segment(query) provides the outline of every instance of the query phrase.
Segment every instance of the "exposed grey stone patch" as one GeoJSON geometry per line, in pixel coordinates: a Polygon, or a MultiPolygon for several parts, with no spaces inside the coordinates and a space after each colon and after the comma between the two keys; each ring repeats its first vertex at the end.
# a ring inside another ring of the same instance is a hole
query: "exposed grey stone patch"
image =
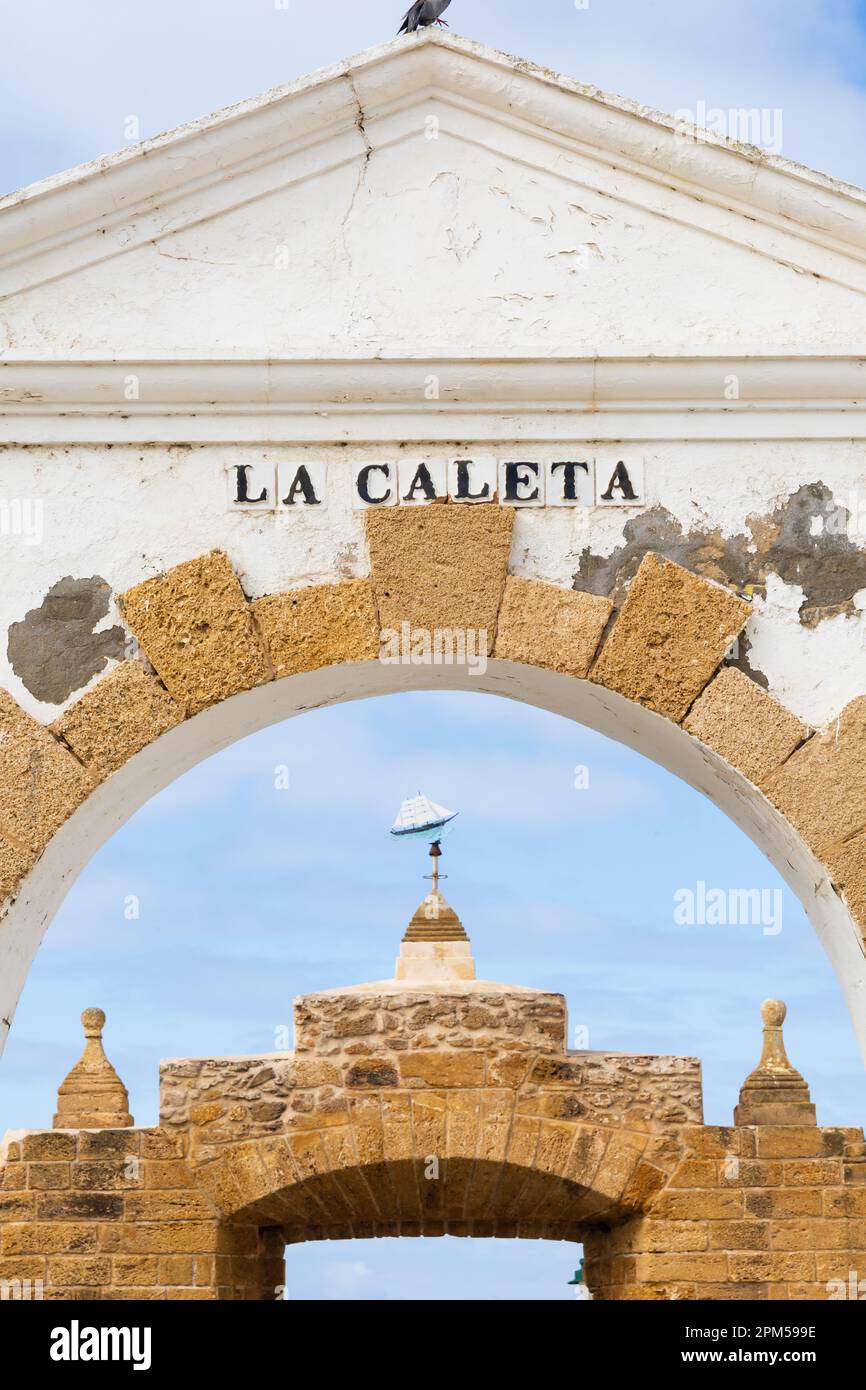
{"type": "MultiPolygon", "coordinates": [[[[645,553],[654,550],[695,573],[749,595],[762,592],[770,573],[803,588],[804,598],[800,611],[800,621],[809,626],[849,609],[854,595],[866,586],[866,550],[848,536],[849,511],[834,501],[831,489],[820,481],[799,487],[782,506],[765,516],[753,515],[747,519],[748,532],[725,537],[718,528],[684,530],[678,519],[660,505],[632,518],[625,526],[625,543],[608,556],[594,555],[588,546],[582,552],[573,587],[610,598],[619,607],[645,553]]],[[[742,664],[749,647],[741,642],[739,666],[755,678],[757,674],[742,664]]]]}
{"type": "Polygon", "coordinates": [[[765,673],[751,663],[751,641],[746,630],[736,640],[731,654],[726,658],[725,665],[736,667],[758,685],[769,691],[769,679],[765,673]]]}
{"type": "Polygon", "coordinates": [[[28,611],[23,620],[9,626],[7,653],[12,668],[31,694],[44,703],[60,704],[101,672],[109,659],[121,660],[124,656],[125,632],[120,625],[96,633],[93,628],[108,614],[112,590],[101,576],[77,579],[66,576],[53,585],[39,607],[28,611]]]}

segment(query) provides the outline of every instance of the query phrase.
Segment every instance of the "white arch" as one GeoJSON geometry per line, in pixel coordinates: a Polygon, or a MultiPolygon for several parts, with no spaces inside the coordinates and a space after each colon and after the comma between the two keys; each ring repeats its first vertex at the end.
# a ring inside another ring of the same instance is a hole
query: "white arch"
{"type": "Polygon", "coordinates": [[[767,856],[800,900],[829,957],[840,984],[866,1063],[866,955],[861,936],[819,861],[788,822],[753,784],[682,728],[598,684],[527,665],[491,659],[483,675],[470,676],[464,668],[395,666],[374,661],[332,666],[265,684],[226,700],[165,733],[101,784],[60,829],[24,882],[0,927],[0,1046],[2,1051],[26,976],[48,926],[69,888],[98,849],[150,798],[196,764],[247,735],[305,711],[345,701],[411,690],[470,690],[500,695],[570,718],[638,751],[686,781],[720,807],[767,856]]]}

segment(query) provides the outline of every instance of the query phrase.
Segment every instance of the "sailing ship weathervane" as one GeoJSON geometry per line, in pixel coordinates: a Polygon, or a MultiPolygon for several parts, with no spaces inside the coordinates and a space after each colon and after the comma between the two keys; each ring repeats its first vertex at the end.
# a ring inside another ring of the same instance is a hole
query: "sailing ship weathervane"
{"type": "Polygon", "coordinates": [[[430,843],[429,855],[432,861],[432,893],[438,896],[439,872],[439,859],[442,854],[441,841],[449,833],[457,812],[452,812],[434,802],[420,792],[417,796],[403,801],[390,834],[396,838],[420,839],[430,843]]]}

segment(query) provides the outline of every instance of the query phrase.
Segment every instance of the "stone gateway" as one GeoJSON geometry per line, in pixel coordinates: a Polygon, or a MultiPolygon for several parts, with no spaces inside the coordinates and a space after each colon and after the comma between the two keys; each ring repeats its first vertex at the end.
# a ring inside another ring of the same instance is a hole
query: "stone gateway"
{"type": "MultiPolygon", "coordinates": [[[[408,689],[478,689],[548,708],[642,751],[712,799],[764,851],[800,899],[834,968],[866,1058],[866,193],[711,132],[687,139],[676,120],[453,36],[427,30],[0,200],[0,632],[0,1047],[6,1040],[29,966],[67,888],[102,843],[155,792],[220,747],[310,707],[408,689]]],[[[60,1090],[57,1131],[6,1138],[0,1279],[43,1279],[48,1287],[191,1297],[274,1296],[283,1242],[338,1230],[526,1229],[586,1240],[591,1285],[603,1297],[729,1296],[816,1297],[862,1248],[862,1134],[818,1128],[777,1039],[729,1130],[702,1126],[693,1063],[680,1059],[623,1062],[646,1101],[640,1112],[597,1113],[597,1077],[621,1094],[619,1063],[565,1053],[561,1001],[509,989],[446,986],[408,998],[390,988],[300,1003],[295,1054],[254,1063],[261,1091],[242,1139],[194,1091],[214,1060],[166,1067],[161,1125],[140,1131],[102,1057],[94,1013],[83,1061],[60,1090]],[[445,1166],[444,1184],[423,1186],[417,1163],[432,1154],[445,1166]],[[337,1014],[355,1038],[365,1049],[345,1057],[332,1031],[337,1014]],[[510,1068],[499,1044],[507,1026],[519,1043],[510,1068]]],[[[227,1063],[214,1083],[230,1093],[238,1077],[227,1063]]]]}
{"type": "Polygon", "coordinates": [[[85,1010],[85,1054],[60,1088],[53,1131],[8,1134],[0,1156],[0,1280],[31,1278],[44,1299],[269,1300],[285,1296],[284,1247],[299,1241],[409,1235],[522,1237],[584,1242],[588,1286],[597,1300],[834,1298],[866,1257],[866,1141],[860,1128],[818,1128],[806,1082],[787,1058],[782,1033],[785,1004],[766,1000],[761,1057],[742,1087],[732,1127],[703,1126],[700,1063],[694,1058],[569,1051],[563,996],[476,978],[470,943],[460,918],[436,889],[419,905],[404,934],[393,978],[301,997],[294,1007],[295,1051],[257,1056],[168,1060],[160,1068],[160,1120],[156,1128],[134,1128],[124,1087],[102,1050],[103,1011],[85,1010]]]}

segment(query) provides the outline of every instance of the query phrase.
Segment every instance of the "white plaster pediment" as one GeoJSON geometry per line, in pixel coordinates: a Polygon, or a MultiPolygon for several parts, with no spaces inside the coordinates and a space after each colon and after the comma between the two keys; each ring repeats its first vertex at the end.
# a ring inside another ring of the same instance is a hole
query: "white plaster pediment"
{"type": "Polygon", "coordinates": [[[691,139],[668,118],[463,40],[428,32],[416,40],[400,40],[177,131],[0,201],[0,348],[8,358],[245,359],[546,356],[866,352],[866,194],[763,153],[710,135],[691,139]]]}

